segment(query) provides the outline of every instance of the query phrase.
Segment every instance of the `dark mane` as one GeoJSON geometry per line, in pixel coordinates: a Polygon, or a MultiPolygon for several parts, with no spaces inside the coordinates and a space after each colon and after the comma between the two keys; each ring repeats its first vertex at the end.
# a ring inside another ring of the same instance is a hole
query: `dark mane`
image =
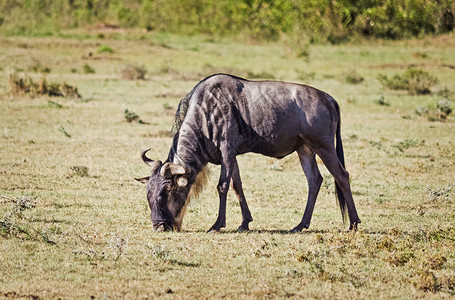
{"type": "Polygon", "coordinates": [[[175,113],[175,116],[174,121],[172,127],[172,132],[174,135],[179,132],[180,128],[187,113],[189,104],[189,101],[192,95],[194,90],[189,93],[180,101],[177,109],[175,113]]]}
{"type": "Polygon", "coordinates": [[[178,107],[176,111],[174,120],[171,131],[173,135],[174,135],[179,132],[181,126],[184,120],[188,110],[189,106],[189,102],[193,94],[196,90],[203,82],[212,77],[219,75],[226,75],[239,80],[246,80],[244,79],[236,76],[225,74],[220,74],[222,73],[218,74],[214,74],[210,76],[207,77],[201,81],[181,100],[180,101],[178,107]]]}
{"type": "MultiPolygon", "coordinates": [[[[172,161],[176,153],[176,149],[179,137],[179,131],[187,114],[189,106],[189,102],[194,92],[200,83],[195,86],[191,92],[187,94],[184,98],[180,100],[178,107],[175,113],[174,121],[172,126],[173,142],[168,158],[168,161],[172,161]]],[[[202,191],[208,180],[208,177],[210,173],[206,165],[204,165],[200,171],[196,173],[196,177],[194,182],[192,186],[183,210],[185,211],[187,206],[193,198],[197,198],[202,191]]]]}

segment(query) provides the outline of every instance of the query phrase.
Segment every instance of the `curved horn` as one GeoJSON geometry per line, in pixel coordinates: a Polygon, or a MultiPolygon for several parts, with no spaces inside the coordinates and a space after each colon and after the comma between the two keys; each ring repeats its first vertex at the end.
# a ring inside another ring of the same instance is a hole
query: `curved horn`
{"type": "Polygon", "coordinates": [[[150,148],[143,150],[141,153],[141,157],[144,162],[152,168],[152,170],[156,169],[160,164],[161,166],[161,161],[156,161],[152,160],[146,156],[146,153],[152,148],[150,148]]]}
{"type": "Polygon", "coordinates": [[[162,177],[166,178],[170,178],[174,175],[182,175],[186,173],[186,171],[184,167],[178,164],[168,162],[166,163],[165,163],[161,169],[160,173],[162,177]]]}

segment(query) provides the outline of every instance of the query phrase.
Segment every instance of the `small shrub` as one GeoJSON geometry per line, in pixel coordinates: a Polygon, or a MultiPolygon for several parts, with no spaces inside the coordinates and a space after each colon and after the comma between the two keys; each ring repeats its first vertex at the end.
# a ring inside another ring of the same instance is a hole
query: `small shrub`
{"type": "Polygon", "coordinates": [[[26,76],[19,76],[15,68],[11,68],[7,73],[8,81],[10,88],[10,92],[13,94],[28,94],[33,97],[40,95],[44,95],[56,97],[63,97],[80,98],[77,87],[72,86],[65,83],[61,84],[56,82],[49,82],[43,78],[39,81],[35,82],[30,78],[26,76]]]}
{"type": "Polygon", "coordinates": [[[453,110],[452,106],[453,102],[445,99],[438,101],[436,108],[444,115],[444,119],[449,115],[451,114],[453,110]]]}
{"type": "Polygon", "coordinates": [[[145,66],[140,66],[132,64],[127,64],[121,71],[122,79],[129,80],[145,80],[145,79],[147,72],[145,66]]]}
{"type": "Polygon", "coordinates": [[[414,279],[414,284],[417,288],[421,290],[435,292],[439,290],[440,288],[440,284],[437,278],[433,272],[427,269],[420,271],[418,277],[414,279]]]}
{"type": "Polygon", "coordinates": [[[445,99],[439,101],[435,104],[431,104],[427,106],[423,107],[418,107],[415,111],[417,115],[422,116],[426,116],[429,121],[445,121],[449,115],[453,112],[453,102],[445,99]]]}
{"type": "Polygon", "coordinates": [[[438,82],[437,78],[431,75],[427,72],[420,69],[414,68],[409,68],[401,75],[396,74],[390,79],[385,75],[380,74],[377,79],[382,83],[384,87],[394,90],[406,90],[412,95],[431,94],[431,88],[438,82]]]}
{"type": "Polygon", "coordinates": [[[174,110],[173,106],[168,103],[164,103],[163,105],[163,109],[166,111],[172,111],[174,110]]]}
{"type": "Polygon", "coordinates": [[[97,52],[100,53],[112,53],[114,52],[112,48],[110,46],[104,45],[102,45],[98,47],[97,52]]]}
{"type": "Polygon", "coordinates": [[[29,69],[32,71],[38,73],[50,73],[51,71],[50,67],[44,66],[39,62],[37,62],[29,69]]]}
{"type": "Polygon", "coordinates": [[[395,244],[393,239],[386,235],[385,234],[382,238],[382,240],[377,244],[377,248],[379,249],[391,251],[395,250],[396,248],[395,244]]]}
{"type": "Polygon", "coordinates": [[[96,73],[95,69],[89,65],[88,64],[84,64],[82,67],[82,72],[85,74],[92,74],[96,73]]]}
{"type": "Polygon", "coordinates": [[[395,145],[393,145],[391,146],[397,148],[400,152],[404,152],[406,149],[419,146],[425,143],[424,142],[424,141],[410,138],[412,139],[406,139],[402,141],[395,145]]]}
{"type": "Polygon", "coordinates": [[[17,236],[21,234],[25,234],[26,236],[30,236],[29,230],[27,227],[23,226],[17,221],[22,218],[22,212],[29,209],[34,208],[36,204],[35,202],[36,198],[26,197],[24,196],[13,199],[8,197],[0,196],[2,198],[8,201],[13,203],[12,207],[3,217],[0,221],[0,236],[6,237],[17,236]]]}
{"type": "Polygon", "coordinates": [[[425,257],[424,265],[430,269],[437,270],[442,268],[447,259],[445,256],[440,253],[436,253],[432,255],[427,255],[427,257],[425,257]]]}
{"type": "Polygon", "coordinates": [[[398,266],[402,266],[409,262],[412,258],[415,258],[415,256],[413,252],[407,251],[398,251],[400,252],[393,253],[388,257],[388,261],[393,265],[398,266]]]}
{"type": "Polygon", "coordinates": [[[422,52],[418,51],[414,52],[413,51],[412,56],[419,59],[425,59],[429,57],[427,53],[422,52]]]}
{"type": "Polygon", "coordinates": [[[376,100],[374,102],[379,105],[384,106],[390,106],[390,103],[385,100],[383,96],[380,97],[376,100]]]}
{"type": "Polygon", "coordinates": [[[455,275],[443,275],[441,279],[441,283],[442,287],[448,290],[453,291],[455,290],[455,275]]]}
{"type": "Polygon", "coordinates": [[[446,200],[446,201],[450,199],[451,189],[452,191],[452,186],[448,185],[450,186],[440,188],[438,189],[434,189],[430,187],[427,190],[428,193],[432,202],[434,202],[441,199],[442,200],[446,200]]]}
{"type": "Polygon", "coordinates": [[[450,99],[453,94],[447,87],[444,88],[442,88],[436,91],[436,95],[442,98],[448,99],[449,97],[450,99]]]}
{"type": "Polygon", "coordinates": [[[71,98],[80,98],[81,96],[79,95],[77,87],[72,86],[65,83],[59,86],[59,88],[60,93],[56,96],[60,95],[60,94],[64,97],[71,98]]]}
{"type": "Polygon", "coordinates": [[[26,77],[21,77],[17,74],[18,70],[15,68],[11,68],[7,70],[8,83],[10,87],[10,92],[13,94],[21,94],[25,93],[30,92],[33,83],[31,79],[26,77]]]}
{"type": "Polygon", "coordinates": [[[74,173],[74,174],[79,176],[82,177],[89,177],[89,168],[85,166],[81,166],[75,165],[77,166],[71,166],[70,168],[74,173]]]}
{"type": "Polygon", "coordinates": [[[426,72],[418,69],[408,69],[407,73],[405,73],[406,77],[408,81],[409,88],[408,88],[410,95],[414,95],[431,94],[431,87],[435,85],[438,82],[437,79],[426,72]]]}
{"type": "Polygon", "coordinates": [[[345,79],[347,83],[354,84],[358,84],[364,81],[364,79],[361,75],[354,71],[353,71],[345,74],[345,79]]]}
{"type": "Polygon", "coordinates": [[[151,124],[140,119],[138,115],[134,112],[132,112],[127,109],[124,112],[124,117],[127,122],[130,123],[134,121],[138,122],[140,124],[151,124]]]}
{"type": "Polygon", "coordinates": [[[139,120],[139,116],[134,112],[132,112],[127,109],[124,112],[124,117],[127,122],[131,123],[131,122],[139,120]]]}

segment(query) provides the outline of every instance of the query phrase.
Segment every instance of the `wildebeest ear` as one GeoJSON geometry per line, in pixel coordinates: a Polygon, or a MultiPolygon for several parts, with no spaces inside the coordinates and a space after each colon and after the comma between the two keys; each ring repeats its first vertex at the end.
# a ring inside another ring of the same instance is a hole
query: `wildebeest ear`
{"type": "Polygon", "coordinates": [[[177,184],[181,187],[185,187],[188,183],[188,182],[187,178],[186,178],[182,176],[180,176],[177,180],[177,184]]]}
{"type": "Polygon", "coordinates": [[[137,178],[133,178],[136,180],[144,184],[146,184],[148,181],[150,177],[148,176],[149,177],[137,178]]]}
{"type": "Polygon", "coordinates": [[[167,162],[162,167],[160,171],[161,176],[165,178],[170,178],[174,175],[182,175],[186,173],[186,171],[184,167],[178,164],[167,162]]]}

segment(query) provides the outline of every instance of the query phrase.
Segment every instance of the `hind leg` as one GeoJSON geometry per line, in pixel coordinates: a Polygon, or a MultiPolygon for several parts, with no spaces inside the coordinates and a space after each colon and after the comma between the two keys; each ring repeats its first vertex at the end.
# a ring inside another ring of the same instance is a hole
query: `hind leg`
{"type": "Polygon", "coordinates": [[[304,214],[301,221],[295,228],[291,230],[292,233],[301,231],[305,228],[309,228],[311,219],[313,212],[318,193],[320,189],[323,179],[320,173],[316,162],[314,150],[304,143],[297,151],[302,168],[306,176],[308,184],[308,197],[306,206],[304,214]]]}
{"type": "Polygon", "coordinates": [[[238,198],[241,209],[242,215],[242,222],[238,229],[238,231],[248,231],[249,229],[249,222],[253,221],[253,220],[244,195],[237,161],[235,161],[233,170],[232,177],[231,185],[235,192],[238,198]]]}
{"type": "MultiPolygon", "coordinates": [[[[342,165],[338,158],[335,148],[330,142],[327,146],[318,148],[316,151],[318,155],[324,163],[327,168],[334,178],[337,184],[342,195],[338,195],[340,200],[340,196],[344,198],[345,204],[347,208],[350,222],[350,230],[357,230],[357,224],[361,223],[360,219],[359,219],[352,195],[349,180],[349,174],[342,165]]],[[[341,207],[343,213],[344,208],[345,207],[341,207]]],[[[341,202],[339,206],[342,206],[341,202]]]]}

